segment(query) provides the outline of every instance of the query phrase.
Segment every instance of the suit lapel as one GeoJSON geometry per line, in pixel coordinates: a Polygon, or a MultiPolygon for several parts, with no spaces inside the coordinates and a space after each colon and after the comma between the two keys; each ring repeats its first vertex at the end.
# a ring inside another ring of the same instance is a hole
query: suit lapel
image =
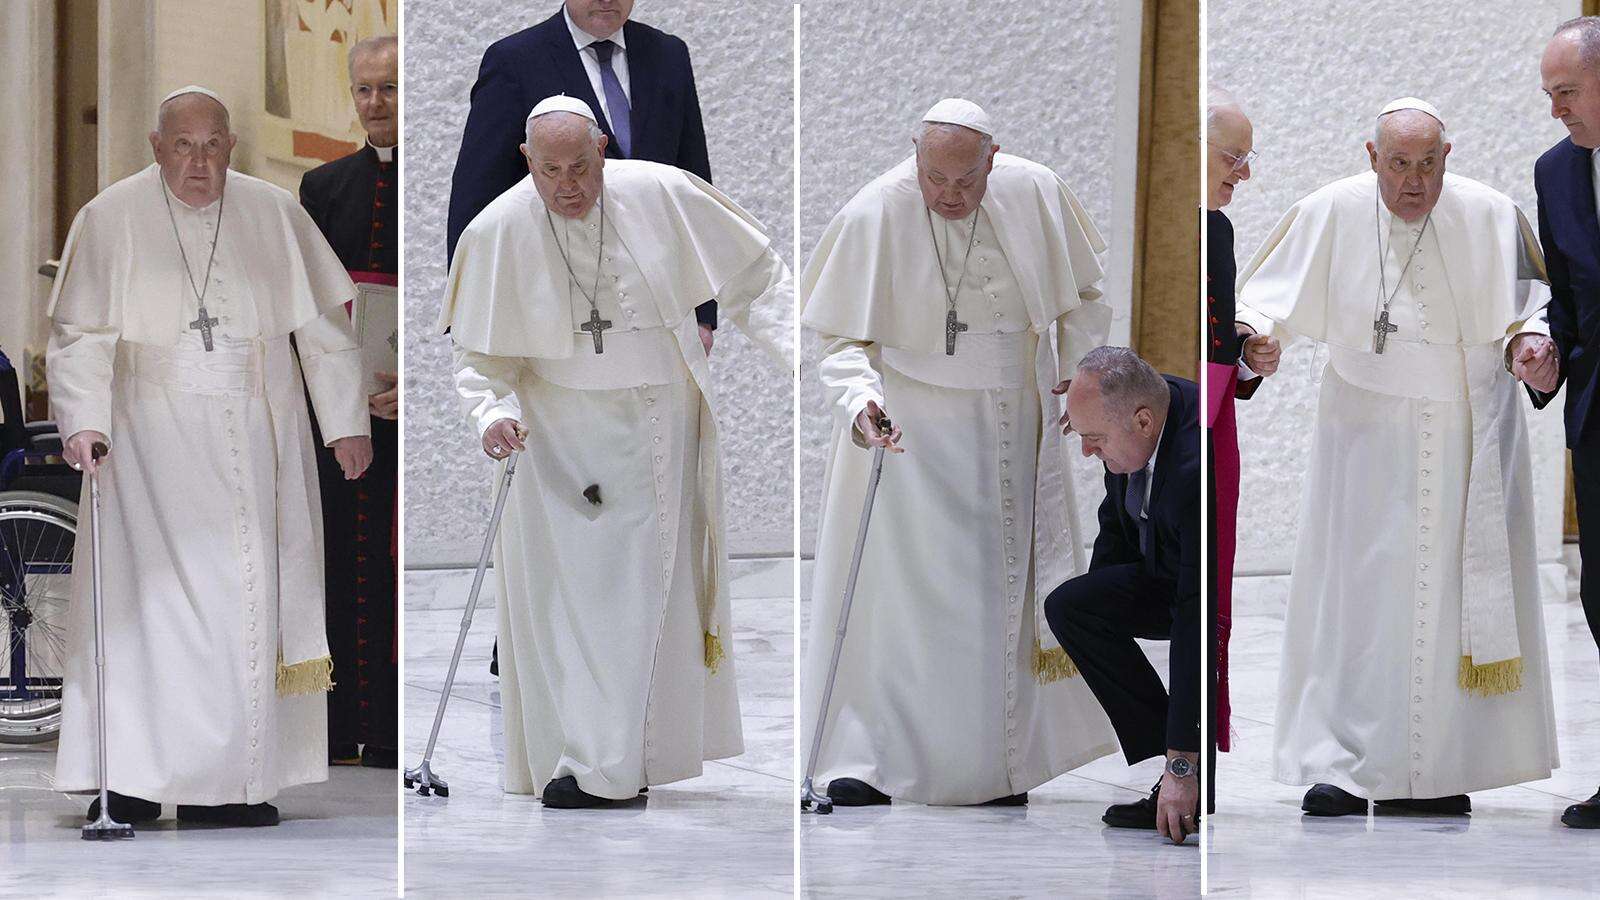
{"type": "Polygon", "coordinates": [[[1597,217],[1593,164],[1591,152],[1572,143],[1568,138],[1568,144],[1572,152],[1569,158],[1568,183],[1572,186],[1574,196],[1570,199],[1586,239],[1591,258],[1600,258],[1600,221],[1597,217]]]}
{"type": "Polygon", "coordinates": [[[626,55],[629,72],[632,148],[634,158],[648,159],[645,136],[650,133],[649,119],[657,104],[656,90],[659,85],[659,71],[658,48],[645,30],[630,20],[624,24],[623,32],[627,43],[626,55]]]}
{"type": "MultiPolygon", "coordinates": [[[[594,113],[609,142],[607,155],[620,158],[620,152],[616,148],[615,134],[592,87],[583,62],[573,41],[562,14],[558,12],[552,21],[553,26],[546,35],[547,47],[558,71],[560,81],[567,95],[584,101],[594,113]]],[[[535,103],[545,98],[534,98],[535,103]]]]}

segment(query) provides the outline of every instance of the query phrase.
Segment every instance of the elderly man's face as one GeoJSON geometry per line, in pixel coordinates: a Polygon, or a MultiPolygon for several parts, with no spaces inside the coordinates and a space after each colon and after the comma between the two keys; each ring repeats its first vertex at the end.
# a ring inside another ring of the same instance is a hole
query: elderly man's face
{"type": "Polygon", "coordinates": [[[1129,474],[1145,467],[1154,453],[1164,420],[1148,407],[1140,407],[1130,413],[1109,408],[1100,390],[1099,377],[1093,373],[1080,372],[1072,381],[1065,397],[1070,428],[1080,436],[1084,456],[1099,458],[1113,474],[1129,474]]]}
{"type": "Polygon", "coordinates": [[[1222,107],[1212,116],[1207,136],[1207,209],[1218,210],[1232,201],[1237,183],[1251,178],[1250,166],[1246,159],[1253,148],[1253,128],[1247,117],[1237,107],[1222,107]]]}
{"type": "Polygon", "coordinates": [[[1442,128],[1437,120],[1419,110],[1402,110],[1388,116],[1379,126],[1379,143],[1367,142],[1369,158],[1377,178],[1383,202],[1392,213],[1407,222],[1416,222],[1432,210],[1442,191],[1446,158],[1452,146],[1443,141],[1442,128]]]}
{"type": "Polygon", "coordinates": [[[351,62],[352,77],[351,92],[362,127],[372,144],[379,147],[392,147],[398,143],[399,112],[398,73],[398,54],[396,49],[386,46],[376,50],[363,52],[351,62]]]}
{"type": "Polygon", "coordinates": [[[1551,38],[1541,60],[1542,87],[1551,101],[1550,114],[1566,126],[1573,143],[1588,150],[1600,147],[1600,74],[1582,66],[1576,34],[1567,33],[1551,38]]]}
{"type": "Polygon", "coordinates": [[[925,132],[916,144],[916,161],[919,186],[926,206],[942,217],[953,220],[967,217],[978,207],[984,195],[998,145],[991,144],[985,151],[983,135],[975,130],[964,128],[935,128],[925,132]]]}
{"type": "Polygon", "coordinates": [[[621,29],[629,17],[634,4],[633,0],[566,0],[566,8],[574,23],[585,32],[599,39],[606,39],[621,29]]]}
{"type": "Polygon", "coordinates": [[[215,201],[222,195],[226,174],[238,137],[228,132],[226,109],[214,99],[200,94],[184,94],[167,102],[159,130],[151,133],[149,137],[164,180],[173,194],[190,206],[203,207],[215,201]]]}
{"type": "Polygon", "coordinates": [[[581,218],[592,208],[602,189],[606,136],[591,137],[587,119],[572,113],[559,112],[543,115],[535,119],[529,143],[520,145],[536,187],[547,208],[566,218],[581,218]]]}

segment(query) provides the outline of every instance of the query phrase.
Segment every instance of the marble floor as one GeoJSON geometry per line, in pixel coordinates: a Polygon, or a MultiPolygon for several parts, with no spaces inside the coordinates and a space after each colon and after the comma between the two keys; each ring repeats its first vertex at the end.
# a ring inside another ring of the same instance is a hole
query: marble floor
{"type": "MultiPolygon", "coordinates": [[[[1161,774],[1159,759],[1128,767],[1119,754],[1097,760],[1030,792],[1030,804],[1024,808],[933,807],[897,802],[888,807],[840,808],[828,816],[801,815],[801,896],[819,898],[940,897],[981,898],[1191,898],[1199,895],[1200,855],[1196,838],[1178,847],[1152,833],[1106,828],[1099,819],[1106,806],[1144,797],[1161,774]]],[[[1142,643],[1159,672],[1166,674],[1166,643],[1142,643]]]]}
{"type": "Polygon", "coordinates": [[[166,810],[167,818],[139,826],[134,839],[114,842],[86,842],[79,837],[87,800],[51,791],[55,744],[0,746],[0,897],[54,898],[217,897],[394,897],[398,887],[396,806],[391,788],[394,771],[343,767],[331,769],[329,782],[292,788],[277,796],[282,822],[276,828],[246,829],[183,826],[166,810]]]}
{"type": "Polygon", "coordinates": [[[1547,602],[1543,609],[1551,663],[1561,768],[1550,779],[1474,794],[1470,819],[1384,816],[1317,819],[1303,816],[1299,808],[1304,788],[1281,785],[1270,779],[1272,732],[1287,577],[1257,577],[1239,581],[1231,649],[1235,750],[1218,758],[1218,813],[1211,821],[1208,882],[1211,896],[1278,898],[1339,898],[1592,897],[1600,894],[1600,832],[1567,829],[1559,824],[1561,809],[1592,794],[1600,780],[1600,705],[1596,649],[1577,602],[1575,579],[1565,601],[1547,602]]]}
{"type": "MultiPolygon", "coordinates": [[[[405,880],[407,897],[520,896],[600,898],[654,896],[761,898],[793,896],[792,639],[791,570],[786,562],[734,562],[734,641],[746,752],[734,759],[708,762],[699,778],[652,788],[643,802],[605,810],[545,810],[534,797],[504,794],[500,786],[503,739],[497,681],[486,670],[495,629],[495,610],[479,605],[434,757],[434,770],[450,784],[450,798],[405,796],[405,880]]],[[[459,626],[472,572],[449,570],[406,573],[406,766],[421,759],[459,626]]],[[[492,587],[486,583],[484,602],[493,605],[492,587]]]]}

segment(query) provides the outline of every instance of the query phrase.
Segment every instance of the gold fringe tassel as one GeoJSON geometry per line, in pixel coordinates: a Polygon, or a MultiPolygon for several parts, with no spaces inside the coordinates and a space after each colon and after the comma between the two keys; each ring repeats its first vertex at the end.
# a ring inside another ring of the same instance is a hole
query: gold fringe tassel
{"type": "Polygon", "coordinates": [[[1522,688],[1523,661],[1521,657],[1476,666],[1468,655],[1460,658],[1458,682],[1462,690],[1482,696],[1493,696],[1516,692],[1522,688]]]}
{"type": "Polygon", "coordinates": [[[1036,682],[1042,685],[1068,678],[1076,677],[1080,672],[1063,647],[1056,647],[1048,650],[1044,649],[1041,642],[1036,637],[1032,667],[1036,682]]]}
{"type": "Polygon", "coordinates": [[[716,633],[705,632],[703,636],[704,640],[703,659],[704,667],[714,674],[718,671],[719,664],[726,654],[719,637],[716,633]]]}
{"type": "Polygon", "coordinates": [[[275,680],[277,693],[281,696],[290,696],[329,692],[334,684],[332,677],[333,664],[330,655],[289,665],[284,664],[280,651],[275,680]]]}

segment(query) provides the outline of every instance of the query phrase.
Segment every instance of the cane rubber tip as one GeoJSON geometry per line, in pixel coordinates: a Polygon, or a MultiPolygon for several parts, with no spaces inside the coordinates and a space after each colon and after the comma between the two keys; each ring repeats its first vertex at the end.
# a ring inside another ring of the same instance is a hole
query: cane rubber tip
{"type": "Polygon", "coordinates": [[[449,795],[449,791],[448,787],[441,786],[435,788],[435,791],[438,796],[447,798],[449,795]]]}

